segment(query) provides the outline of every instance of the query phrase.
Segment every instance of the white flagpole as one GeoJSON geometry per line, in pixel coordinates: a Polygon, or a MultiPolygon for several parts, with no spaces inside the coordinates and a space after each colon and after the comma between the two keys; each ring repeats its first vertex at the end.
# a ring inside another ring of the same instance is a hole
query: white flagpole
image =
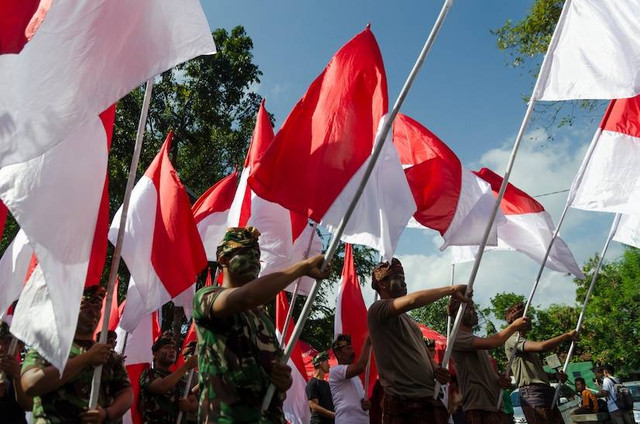
{"type": "MultiPolygon", "coordinates": [[[[568,9],[568,5],[572,0],[566,0],[557,25],[540,68],[540,71],[522,122],[514,143],[512,150],[498,195],[477,254],[474,263],[469,279],[466,291],[467,296],[472,293],[473,287],[480,263],[494,222],[509,181],[510,175],[526,128],[536,102],[535,96],[541,81],[546,80],[548,72],[548,60],[549,53],[553,51],[557,43],[558,35],[568,9]]],[[[451,341],[455,341],[467,305],[463,302],[460,306],[451,331],[451,341]]],[[[447,345],[443,359],[443,366],[447,368],[451,357],[454,343],[448,340],[447,345]]],[[[436,381],[434,393],[435,400],[440,390],[440,383],[436,381]]]]}
{"type": "MultiPolygon", "coordinates": [[[[447,316],[447,340],[449,340],[450,336],[452,321],[451,316],[447,316]]],[[[450,286],[454,286],[455,270],[455,263],[451,263],[451,275],[450,286]]]]}
{"type": "MultiPolygon", "coordinates": [[[[8,349],[7,354],[10,357],[14,357],[17,346],[18,340],[15,336],[11,336],[11,341],[8,349]]],[[[6,376],[4,371],[0,371],[0,384],[4,382],[6,380],[6,376]]]]}
{"type": "MultiPolygon", "coordinates": [[[[365,399],[368,400],[368,390],[370,379],[370,375],[371,359],[372,351],[370,348],[370,350],[367,361],[365,372],[364,390],[365,394],[365,399]]],[[[379,296],[377,292],[375,292],[374,299],[374,303],[379,300],[378,299],[378,295],[379,296]]]]}
{"type": "MultiPolygon", "coordinates": [[[[384,122],[374,141],[374,148],[360,184],[334,235],[326,254],[322,267],[324,271],[334,256],[347,223],[351,216],[362,194],[379,156],[392,124],[400,109],[424,61],[432,46],[446,16],[454,0],[445,0],[439,16],[436,21],[396,101],[391,112],[384,122]]],[[[290,357],[293,349],[300,336],[320,287],[319,280],[315,281],[313,285],[294,330],[291,338],[284,352],[282,362],[286,363],[290,357]]],[[[271,383],[262,402],[262,411],[266,411],[275,393],[275,386],[271,383]]]]}
{"type": "MultiPolygon", "coordinates": [[[[153,78],[147,81],[137,133],[135,145],[126,187],[117,239],[111,264],[105,304],[105,313],[99,343],[105,343],[107,338],[108,328],[110,318],[111,306],[113,299],[113,289],[117,275],[120,260],[129,203],[135,180],[141,150],[153,85],[153,78]]],[[[98,365],[94,370],[88,409],[91,410],[96,409],[98,400],[102,369],[102,365],[98,365]]]]}
{"type": "MultiPolygon", "coordinates": [[[[615,216],[608,236],[593,275],[590,285],[586,294],[582,309],[576,326],[576,334],[579,334],[585,315],[589,299],[594,287],[610,243],[616,232],[621,216],[618,212],[615,216]]],[[[573,340],[570,346],[562,371],[566,373],[572,356],[575,349],[576,342],[573,340]]],[[[559,396],[561,387],[564,383],[560,382],[556,388],[556,389],[552,405],[555,405],[559,396]]]]}
{"type": "MultiPolygon", "coordinates": [[[[527,316],[533,297],[536,291],[551,250],[566,216],[567,212],[575,197],[575,192],[581,181],[584,174],[585,167],[589,162],[602,130],[598,128],[593,138],[584,160],[585,165],[580,168],[574,182],[568,195],[566,203],[556,228],[550,241],[540,266],[539,271],[533,285],[522,316],[527,316]]],[[[510,354],[508,360],[505,373],[508,377],[511,371],[511,367],[517,350],[513,349],[510,354]]],[[[497,403],[499,409],[502,402],[502,389],[497,403]]],[[[516,337],[516,346],[520,338],[520,332],[516,337]]]]}
{"type": "MultiPolygon", "coordinates": [[[[296,282],[289,308],[285,321],[283,329],[281,342],[281,346],[284,347],[286,343],[286,336],[293,312],[293,309],[297,299],[300,284],[302,277],[300,277],[296,282]]],[[[317,223],[314,222],[312,228],[311,234],[309,238],[308,245],[304,254],[304,259],[308,259],[313,240],[316,234],[317,223]]]]}

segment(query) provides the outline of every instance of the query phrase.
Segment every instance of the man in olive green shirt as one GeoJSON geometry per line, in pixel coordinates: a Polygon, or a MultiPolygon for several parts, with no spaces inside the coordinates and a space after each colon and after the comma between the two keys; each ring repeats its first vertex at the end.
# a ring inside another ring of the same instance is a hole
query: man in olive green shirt
{"type": "MultiPolygon", "coordinates": [[[[563,419],[557,407],[552,404],[555,391],[549,384],[550,378],[556,378],[561,381],[566,381],[566,374],[561,372],[550,376],[544,371],[542,362],[538,353],[549,351],[566,341],[572,340],[576,335],[575,331],[567,332],[554,338],[539,342],[527,340],[526,336],[528,327],[520,331],[520,336],[516,333],[512,335],[505,344],[505,352],[508,358],[512,355],[515,348],[515,356],[511,367],[519,392],[523,411],[528,424],[563,424],[563,419]]],[[[524,306],[521,301],[510,307],[506,312],[505,318],[508,323],[514,322],[524,314],[524,306]]]]}

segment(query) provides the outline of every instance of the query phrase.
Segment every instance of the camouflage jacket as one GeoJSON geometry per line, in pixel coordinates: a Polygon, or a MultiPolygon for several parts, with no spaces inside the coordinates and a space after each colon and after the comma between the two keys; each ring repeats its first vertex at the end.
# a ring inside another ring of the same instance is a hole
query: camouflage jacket
{"type": "Polygon", "coordinates": [[[175,424],[179,412],[178,401],[184,393],[186,385],[186,379],[182,378],[172,389],[163,394],[154,394],[148,390],[149,385],[156,379],[167,377],[172,372],[158,369],[147,368],[142,373],[140,377],[140,393],[139,408],[145,424],[159,424],[164,423],[171,424],[175,424]]]}
{"type": "Polygon", "coordinates": [[[261,415],[261,404],[270,382],[270,374],[273,361],[282,357],[283,353],[276,338],[274,325],[261,309],[250,310],[224,318],[213,317],[211,311],[215,299],[224,289],[217,287],[203,287],[195,296],[193,313],[198,339],[198,358],[200,394],[199,409],[199,423],[235,424],[242,423],[285,423],[282,407],[283,394],[277,393],[265,414],[261,415]]]}
{"type": "MultiPolygon", "coordinates": [[[[33,424],[80,423],[80,414],[87,410],[91,389],[91,383],[95,367],[90,366],[83,369],[59,388],[44,395],[34,397],[33,411],[33,424]]],[[[109,406],[118,394],[131,386],[125,369],[119,356],[114,352],[103,368],[98,404],[103,407],[109,406]]],[[[43,369],[51,365],[35,349],[30,349],[27,353],[22,366],[22,373],[33,368],[43,369]]],[[[85,352],[93,345],[93,341],[74,340],[69,357],[70,359],[85,352]]],[[[114,420],[109,423],[118,423],[122,420],[114,420]]]]}

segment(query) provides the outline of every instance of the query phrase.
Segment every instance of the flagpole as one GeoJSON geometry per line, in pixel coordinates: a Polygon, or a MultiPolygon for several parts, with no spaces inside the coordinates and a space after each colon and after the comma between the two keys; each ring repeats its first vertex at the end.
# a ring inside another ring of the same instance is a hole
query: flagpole
{"type": "MultiPolygon", "coordinates": [[[[293,312],[293,309],[297,299],[300,284],[302,277],[299,277],[295,284],[295,287],[292,295],[292,299],[290,305],[285,321],[283,329],[282,334],[281,346],[284,347],[286,343],[286,336],[293,312]]],[[[309,238],[308,245],[304,254],[304,259],[308,259],[313,240],[313,239],[316,234],[317,223],[313,222],[311,234],[309,238]]]]}
{"type": "MultiPolygon", "coordinates": [[[[370,349],[367,361],[365,372],[364,390],[365,394],[365,399],[368,400],[369,398],[369,394],[368,390],[370,379],[370,372],[371,362],[372,350],[370,349]]],[[[378,301],[379,297],[378,293],[376,292],[375,291],[374,298],[374,303],[378,301]]]]}
{"type": "MultiPolygon", "coordinates": [[[[447,315],[447,340],[449,340],[450,336],[452,320],[451,316],[447,315]]],[[[450,286],[454,286],[455,270],[455,263],[451,263],[451,275],[450,286]]]]}
{"type": "MultiPolygon", "coordinates": [[[[113,290],[120,262],[121,253],[123,242],[128,209],[132,190],[134,185],[143,139],[153,86],[153,78],[147,81],[137,133],[135,146],[132,158],[123,202],[117,238],[111,264],[106,297],[105,310],[99,343],[105,343],[107,338],[111,307],[113,300],[113,290]]],[[[99,364],[94,370],[88,409],[91,410],[96,409],[97,405],[102,371],[103,367],[99,364]]]]}
{"type": "MultiPolygon", "coordinates": [[[[324,271],[335,254],[345,228],[362,194],[379,156],[392,124],[400,109],[440,30],[446,16],[453,3],[453,0],[445,0],[439,15],[404,85],[401,90],[389,116],[384,121],[381,130],[376,134],[373,150],[360,184],[351,202],[339,224],[328,249],[321,269],[324,271]]],[[[290,340],[286,347],[282,360],[285,364],[290,357],[293,349],[300,336],[320,287],[319,281],[317,279],[312,286],[290,340]]],[[[275,392],[275,386],[271,383],[263,400],[262,411],[266,411],[275,392]]]]}
{"type": "MultiPolygon", "coordinates": [[[[182,398],[187,398],[189,394],[192,381],[194,376],[195,370],[196,369],[191,369],[189,372],[184,392],[182,398]]],[[[177,419],[176,424],[181,424],[184,413],[185,412],[181,410],[178,415],[177,419]]]]}
{"type": "MultiPolygon", "coordinates": [[[[14,357],[17,346],[18,340],[15,336],[11,336],[11,340],[7,353],[8,357],[14,357]]],[[[6,378],[5,372],[4,371],[0,371],[0,383],[4,382],[6,378]]]]}
{"type": "MultiPolygon", "coordinates": [[[[590,285],[587,291],[583,305],[575,330],[577,336],[581,329],[582,324],[584,320],[589,299],[594,287],[605,257],[607,251],[611,241],[615,234],[621,218],[621,214],[617,213],[614,218],[610,231],[593,274],[590,285]]],[[[576,345],[576,341],[572,340],[562,371],[565,374],[567,370],[576,345]]],[[[565,385],[563,382],[559,382],[555,392],[552,404],[555,405],[559,397],[561,386],[565,385]]]]}
{"type": "MultiPolygon", "coordinates": [[[[530,119],[536,101],[535,97],[538,91],[541,81],[546,80],[548,72],[548,54],[554,50],[558,40],[559,28],[561,28],[566,15],[567,6],[572,0],[566,0],[564,5],[553,35],[540,68],[540,71],[524,116],[513,146],[500,189],[497,196],[496,201],[477,253],[467,286],[466,293],[467,296],[472,293],[474,283],[488,239],[500,205],[505,193],[513,166],[526,128],[530,119]]],[[[451,331],[451,340],[455,340],[461,324],[462,318],[466,309],[466,303],[461,303],[451,331]]],[[[448,341],[443,360],[444,367],[448,368],[454,344],[448,341]]],[[[436,380],[434,394],[435,400],[440,390],[440,383],[436,380]]]]}

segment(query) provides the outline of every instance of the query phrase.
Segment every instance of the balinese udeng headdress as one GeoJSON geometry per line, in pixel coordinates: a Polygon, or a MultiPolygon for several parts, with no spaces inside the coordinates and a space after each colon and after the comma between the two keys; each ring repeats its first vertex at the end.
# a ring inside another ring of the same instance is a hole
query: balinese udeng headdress
{"type": "Polygon", "coordinates": [[[372,275],[372,288],[377,291],[379,286],[379,283],[386,278],[399,272],[403,272],[403,268],[401,262],[397,258],[393,258],[391,263],[387,262],[382,262],[377,265],[374,269],[372,275]]]}
{"type": "Polygon", "coordinates": [[[523,316],[525,307],[523,303],[522,302],[518,302],[513,305],[506,310],[505,315],[505,319],[508,324],[510,324],[517,319],[523,316]]]}
{"type": "Polygon", "coordinates": [[[252,248],[259,249],[258,239],[261,233],[254,227],[249,226],[249,227],[229,227],[223,238],[217,247],[216,255],[219,262],[221,257],[231,257],[236,254],[239,250],[246,248],[252,248]]]}

